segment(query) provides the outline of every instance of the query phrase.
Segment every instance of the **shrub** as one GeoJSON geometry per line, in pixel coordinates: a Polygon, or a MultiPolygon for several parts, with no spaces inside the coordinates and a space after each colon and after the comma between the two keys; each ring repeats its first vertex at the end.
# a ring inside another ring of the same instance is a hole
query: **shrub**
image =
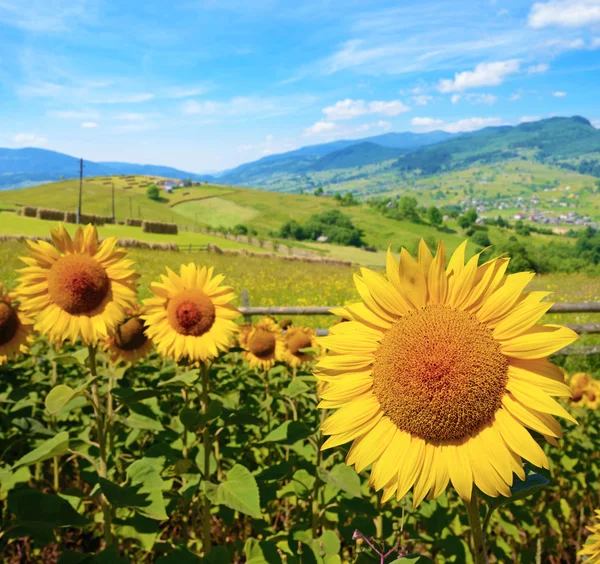
{"type": "Polygon", "coordinates": [[[176,224],[163,222],[143,221],[142,224],[142,231],[147,233],[170,234],[178,235],[178,228],[176,224]]]}
{"type": "Polygon", "coordinates": [[[146,190],[146,194],[149,199],[155,200],[159,200],[160,196],[160,188],[156,185],[150,185],[146,190]]]}

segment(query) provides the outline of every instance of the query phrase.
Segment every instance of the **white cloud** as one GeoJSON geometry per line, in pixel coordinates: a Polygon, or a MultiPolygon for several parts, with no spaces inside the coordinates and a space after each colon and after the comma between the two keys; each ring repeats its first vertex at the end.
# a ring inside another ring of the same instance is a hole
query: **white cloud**
{"type": "Polygon", "coordinates": [[[519,93],[516,92],[510,95],[512,96],[509,97],[509,101],[516,101],[520,99],[521,99],[522,95],[519,93]]]}
{"type": "Polygon", "coordinates": [[[321,121],[317,122],[310,127],[305,129],[303,135],[306,137],[318,137],[325,138],[329,140],[344,138],[354,138],[362,136],[367,132],[375,130],[379,132],[387,132],[392,128],[392,124],[384,120],[380,120],[376,122],[363,124],[352,126],[342,126],[340,123],[331,121],[321,121]]]}
{"type": "Polygon", "coordinates": [[[57,118],[62,119],[75,119],[80,120],[97,119],[98,115],[96,112],[81,111],[63,110],[52,110],[47,112],[48,116],[57,118]]]}
{"type": "Polygon", "coordinates": [[[519,120],[520,123],[525,123],[539,121],[541,118],[538,116],[521,116],[519,120]]]}
{"type": "Polygon", "coordinates": [[[509,15],[509,10],[505,9],[502,9],[497,12],[498,17],[499,16],[509,15]]]}
{"type": "Polygon", "coordinates": [[[273,117],[290,113],[314,103],[315,98],[311,96],[299,95],[266,98],[256,97],[236,97],[226,101],[218,101],[208,100],[200,102],[193,100],[188,100],[183,104],[182,109],[185,114],[202,116],[216,119],[228,117],[243,117],[247,116],[258,117],[273,117]]]}
{"type": "Polygon", "coordinates": [[[458,103],[460,100],[464,100],[471,104],[479,104],[492,105],[496,102],[497,98],[494,94],[453,94],[450,101],[454,104],[458,103]]]}
{"type": "Polygon", "coordinates": [[[592,49],[595,49],[600,48],[600,37],[593,37],[590,45],[592,49]]]}
{"type": "Polygon", "coordinates": [[[141,103],[151,100],[156,96],[151,93],[133,93],[131,94],[120,95],[114,96],[110,96],[91,100],[90,103],[97,104],[118,104],[141,103]]]}
{"type": "Polygon", "coordinates": [[[290,138],[276,139],[274,135],[270,134],[265,137],[264,141],[241,145],[236,148],[239,153],[251,153],[256,156],[267,156],[272,154],[290,151],[296,148],[295,144],[290,138]]]}
{"type": "Polygon", "coordinates": [[[14,145],[21,147],[37,147],[42,146],[47,144],[47,138],[33,134],[25,133],[19,133],[14,136],[12,140],[14,145]]]}
{"type": "Polygon", "coordinates": [[[81,124],[81,128],[88,129],[96,128],[98,127],[98,123],[94,122],[84,122],[81,124]]]}
{"type": "Polygon", "coordinates": [[[3,0],[0,4],[0,22],[19,28],[35,32],[63,32],[75,26],[92,18],[95,11],[95,6],[87,0],[74,0],[66,2],[43,0],[29,0],[25,10],[21,0],[3,0]]]}
{"type": "Polygon", "coordinates": [[[540,64],[536,65],[532,65],[527,68],[527,73],[531,75],[533,74],[537,74],[545,72],[550,68],[548,64],[540,64]]]}
{"type": "Polygon", "coordinates": [[[481,63],[477,65],[473,71],[466,71],[455,74],[454,79],[441,79],[438,85],[438,90],[443,93],[460,92],[470,88],[476,88],[484,86],[493,86],[501,84],[507,76],[519,71],[520,67],[520,61],[515,59],[504,61],[500,61],[489,63],[481,63]]]}
{"type": "Polygon", "coordinates": [[[438,128],[444,125],[444,121],[443,120],[426,117],[416,117],[411,119],[411,123],[413,126],[421,128],[434,129],[438,128]]]}
{"type": "Polygon", "coordinates": [[[410,107],[406,106],[401,100],[381,101],[372,101],[368,103],[363,100],[359,100],[345,99],[323,109],[323,112],[328,120],[333,121],[352,119],[361,116],[371,114],[377,114],[387,116],[393,116],[410,111],[410,107]]]}
{"type": "Polygon", "coordinates": [[[411,120],[411,124],[420,131],[425,132],[437,130],[441,130],[452,133],[458,133],[474,131],[486,127],[503,125],[502,119],[497,117],[485,118],[476,117],[463,119],[453,122],[445,122],[444,120],[425,117],[416,117],[411,120]]]}
{"type": "Polygon", "coordinates": [[[556,91],[552,93],[553,96],[557,98],[563,98],[567,96],[566,92],[560,91],[556,91]]]}
{"type": "Polygon", "coordinates": [[[596,23],[600,23],[600,0],[552,0],[548,2],[538,2],[533,5],[528,17],[528,23],[529,27],[536,29],[544,28],[549,26],[568,27],[582,27],[591,25],[596,23]]]}
{"type": "Polygon", "coordinates": [[[600,129],[600,119],[596,119],[591,121],[592,125],[597,129],[600,129]]]}
{"type": "Polygon", "coordinates": [[[167,98],[180,99],[203,95],[204,94],[211,90],[211,86],[207,85],[197,85],[199,86],[183,87],[177,87],[169,88],[165,90],[163,96],[167,98]]]}
{"type": "Polygon", "coordinates": [[[416,95],[411,98],[416,105],[425,106],[430,102],[433,100],[433,96],[427,95],[416,95]]]}
{"type": "Polygon", "coordinates": [[[333,122],[324,121],[320,121],[305,129],[304,134],[306,136],[316,136],[321,135],[325,133],[330,133],[339,127],[333,122]]]}

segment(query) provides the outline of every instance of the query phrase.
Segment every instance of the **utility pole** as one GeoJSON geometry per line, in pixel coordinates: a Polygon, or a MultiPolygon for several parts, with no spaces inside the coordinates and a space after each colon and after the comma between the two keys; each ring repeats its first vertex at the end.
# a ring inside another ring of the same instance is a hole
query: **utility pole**
{"type": "Polygon", "coordinates": [[[132,198],[130,195],[129,200],[130,213],[129,217],[132,218],[133,218],[132,205],[132,198]]]}
{"type": "Polygon", "coordinates": [[[80,159],[80,170],[79,195],[78,206],[76,218],[76,223],[79,224],[80,222],[81,213],[82,205],[82,187],[83,165],[83,159],[80,159]]]}
{"type": "Polygon", "coordinates": [[[111,182],[112,188],[112,214],[113,224],[114,224],[116,219],[115,216],[115,195],[114,182],[111,182]]]}

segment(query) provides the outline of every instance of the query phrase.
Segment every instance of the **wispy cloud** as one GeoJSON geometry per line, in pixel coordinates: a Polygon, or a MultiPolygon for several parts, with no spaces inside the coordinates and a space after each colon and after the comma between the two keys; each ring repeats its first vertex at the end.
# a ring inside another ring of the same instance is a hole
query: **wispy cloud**
{"type": "Polygon", "coordinates": [[[144,92],[139,93],[121,94],[116,95],[108,94],[104,97],[100,97],[89,100],[89,103],[94,104],[133,104],[146,102],[155,98],[154,93],[144,92]]]}
{"type": "Polygon", "coordinates": [[[94,20],[96,13],[96,3],[88,0],[28,0],[25,6],[21,0],[1,0],[0,5],[0,23],[33,32],[63,32],[83,22],[89,22],[94,20]]]}
{"type": "Polygon", "coordinates": [[[320,121],[305,129],[303,135],[305,137],[319,137],[328,140],[360,137],[370,132],[385,132],[390,131],[392,126],[390,122],[384,120],[380,120],[376,122],[357,125],[355,126],[343,125],[338,122],[328,121],[320,121]]]}
{"type": "Polygon", "coordinates": [[[45,137],[34,134],[28,133],[17,133],[12,139],[13,145],[20,147],[40,147],[46,145],[48,141],[45,137]]]}
{"type": "Polygon", "coordinates": [[[98,123],[89,121],[87,122],[85,122],[81,123],[81,128],[88,129],[93,129],[98,127],[98,123]]]}
{"type": "Polygon", "coordinates": [[[550,66],[547,64],[543,63],[535,65],[532,65],[527,68],[527,74],[531,75],[543,73],[549,70],[550,66]]]}
{"type": "Polygon", "coordinates": [[[538,2],[533,5],[528,17],[528,25],[532,28],[539,29],[551,26],[564,27],[580,27],[589,26],[600,23],[600,0],[552,0],[548,2],[538,2]]]}
{"type": "Polygon", "coordinates": [[[493,105],[497,101],[497,97],[493,94],[485,93],[477,94],[469,93],[467,94],[453,94],[451,98],[451,103],[455,104],[462,100],[463,100],[471,104],[476,104],[493,105]]]}
{"type": "Polygon", "coordinates": [[[224,101],[207,100],[203,101],[190,100],[184,103],[182,107],[184,114],[201,116],[218,119],[235,117],[237,118],[250,116],[257,117],[270,117],[287,114],[296,111],[300,108],[314,103],[315,98],[311,96],[300,96],[292,95],[287,97],[237,97],[224,101]]]}
{"type": "Polygon", "coordinates": [[[516,59],[478,64],[473,71],[466,71],[455,74],[454,79],[442,79],[438,84],[438,90],[443,93],[460,92],[468,89],[486,86],[495,86],[500,84],[504,81],[506,77],[519,71],[520,69],[520,61],[516,59]]]}
{"type": "Polygon", "coordinates": [[[410,107],[406,106],[401,100],[377,101],[366,102],[362,100],[345,99],[337,102],[334,105],[326,107],[322,110],[328,120],[332,121],[349,120],[354,118],[371,114],[377,114],[385,116],[395,116],[410,111],[410,107]]]}
{"type": "Polygon", "coordinates": [[[474,131],[485,127],[502,125],[504,123],[502,119],[498,117],[486,117],[488,118],[475,117],[467,118],[452,122],[447,122],[443,120],[429,117],[415,117],[410,121],[414,128],[421,132],[440,130],[452,133],[458,133],[474,131]]]}
{"type": "Polygon", "coordinates": [[[567,96],[566,92],[562,91],[555,91],[551,94],[555,97],[558,98],[563,98],[567,96]]]}
{"type": "Polygon", "coordinates": [[[519,122],[521,123],[525,123],[539,121],[541,118],[538,116],[522,116],[519,118],[519,122]]]}
{"type": "Polygon", "coordinates": [[[85,111],[63,110],[51,110],[47,112],[48,116],[60,119],[75,120],[89,120],[98,118],[98,112],[85,111]]]}

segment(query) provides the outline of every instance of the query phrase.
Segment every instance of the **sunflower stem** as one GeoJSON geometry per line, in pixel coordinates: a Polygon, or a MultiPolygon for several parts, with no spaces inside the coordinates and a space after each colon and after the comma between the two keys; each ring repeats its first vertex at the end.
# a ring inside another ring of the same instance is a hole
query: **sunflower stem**
{"type": "Polygon", "coordinates": [[[483,530],[481,524],[481,519],[479,511],[478,500],[477,494],[474,490],[470,501],[463,500],[467,510],[472,539],[472,553],[474,564],[487,564],[487,553],[485,545],[485,539],[483,530]]]}
{"type": "MultiPolygon", "coordinates": [[[[205,489],[204,493],[203,524],[203,547],[205,556],[211,551],[211,503],[205,489]]],[[[203,430],[204,469],[203,476],[205,484],[209,482],[210,467],[211,440],[208,423],[206,423],[203,430]]],[[[209,388],[208,367],[203,361],[200,366],[202,394],[202,399],[204,414],[208,414],[209,400],[209,388]]]]}
{"type": "MultiPolygon", "coordinates": [[[[96,351],[97,349],[95,345],[88,345],[89,357],[89,364],[91,375],[94,380],[92,384],[92,397],[94,404],[96,415],[97,432],[100,457],[98,467],[98,475],[106,480],[108,474],[107,469],[107,455],[106,442],[108,428],[106,430],[99,395],[98,384],[96,380],[97,374],[96,351]]],[[[112,509],[106,497],[102,494],[100,498],[104,521],[103,530],[106,547],[113,544],[112,526],[112,509]]],[[[108,426],[110,424],[109,415],[107,412],[106,417],[108,426]]],[[[109,406],[109,401],[107,396],[107,409],[109,406]]]]}

